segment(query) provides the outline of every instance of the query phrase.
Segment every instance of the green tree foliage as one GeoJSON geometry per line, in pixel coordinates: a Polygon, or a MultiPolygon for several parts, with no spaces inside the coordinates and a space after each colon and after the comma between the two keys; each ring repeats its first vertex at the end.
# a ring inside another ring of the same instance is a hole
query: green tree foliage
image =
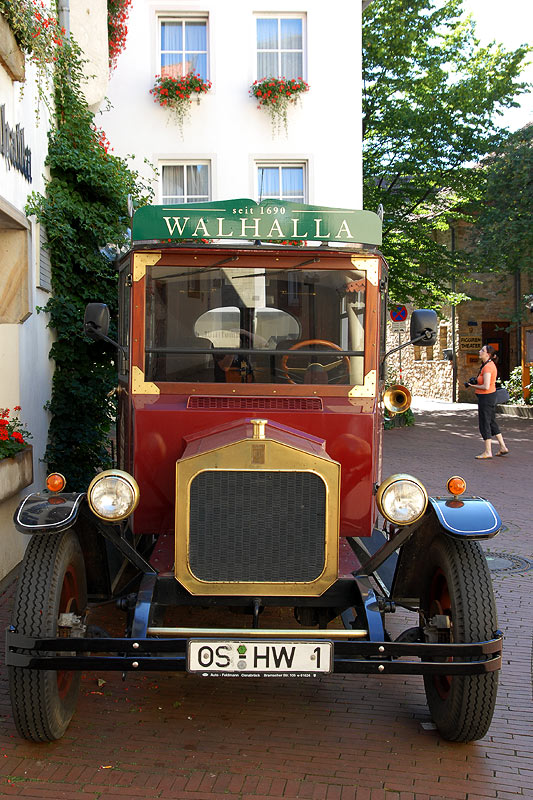
{"type": "Polygon", "coordinates": [[[114,416],[114,407],[108,393],[116,384],[115,352],[112,347],[91,341],[82,334],[84,307],[90,301],[105,301],[116,315],[117,278],[114,263],[101,252],[108,243],[125,244],[128,222],[128,194],[139,204],[145,202],[148,189],[128,167],[126,161],[110,154],[104,134],[95,128],[93,115],[88,108],[82,90],[82,60],[80,51],[74,42],[66,42],[56,63],[54,96],[57,125],[49,134],[49,148],[46,162],[50,170],[45,195],[34,193],[29,198],[27,213],[35,214],[46,230],[52,268],[52,296],[46,307],[56,338],[50,353],[55,363],[50,411],[52,415],[46,459],[50,469],[66,475],[70,490],[84,490],[97,470],[109,466],[108,435],[114,416]]]}
{"type": "Polygon", "coordinates": [[[476,225],[477,239],[476,255],[481,269],[493,269],[533,274],[533,125],[529,125],[511,135],[483,162],[486,178],[481,209],[476,225]]]}
{"type": "Polygon", "coordinates": [[[444,230],[458,218],[466,218],[464,208],[481,197],[484,173],[472,168],[472,164],[491,151],[502,138],[497,118],[505,107],[517,105],[515,97],[526,88],[519,78],[528,50],[526,45],[508,53],[500,45],[481,46],[475,36],[474,24],[469,18],[461,20],[461,0],[374,0],[365,11],[363,25],[363,80],[364,207],[372,210],[384,206],[384,252],[391,266],[391,295],[394,301],[413,299],[417,303],[436,307],[455,299],[449,288],[452,275],[459,277],[472,269],[467,253],[451,252],[436,240],[435,231],[444,230]]]}

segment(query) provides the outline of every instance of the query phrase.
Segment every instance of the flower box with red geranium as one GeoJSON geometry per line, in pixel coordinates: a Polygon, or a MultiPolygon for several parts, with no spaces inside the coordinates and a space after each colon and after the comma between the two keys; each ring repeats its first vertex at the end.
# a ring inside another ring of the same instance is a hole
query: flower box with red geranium
{"type": "Polygon", "coordinates": [[[176,78],[169,75],[164,76],[156,75],[154,88],[150,90],[155,102],[164,108],[168,108],[174,115],[182,136],[184,123],[189,115],[192,98],[196,97],[199,103],[201,95],[207,93],[212,85],[211,81],[205,80],[198,74],[192,72],[180,78],[176,78]]]}
{"type": "MultiPolygon", "coordinates": [[[[64,47],[66,34],[66,29],[59,24],[55,4],[45,3],[41,0],[3,0],[0,4],[0,13],[7,24],[18,46],[35,68],[35,81],[38,97],[51,111],[54,94],[53,82],[56,71],[56,64],[64,47]]],[[[25,81],[24,70],[20,71],[21,61],[18,60],[17,80],[25,81]]],[[[35,118],[38,124],[39,118],[39,106],[37,103],[35,118]]],[[[9,63],[13,64],[12,53],[7,53],[9,63]]],[[[9,46],[5,39],[6,32],[3,30],[4,45],[9,46]]]]}
{"type": "MultiPolygon", "coordinates": [[[[27,439],[31,438],[31,434],[22,423],[16,412],[10,420],[10,409],[0,410],[0,502],[14,495],[21,489],[33,483],[33,448],[27,444],[27,439]]],[[[21,407],[15,406],[14,411],[19,412],[21,407]]]]}
{"type": "Polygon", "coordinates": [[[302,94],[309,90],[309,86],[302,78],[292,79],[270,77],[254,81],[248,93],[258,101],[258,108],[264,108],[269,114],[271,119],[273,136],[284,130],[287,135],[287,114],[290,104],[294,104],[300,99],[302,94]]]}

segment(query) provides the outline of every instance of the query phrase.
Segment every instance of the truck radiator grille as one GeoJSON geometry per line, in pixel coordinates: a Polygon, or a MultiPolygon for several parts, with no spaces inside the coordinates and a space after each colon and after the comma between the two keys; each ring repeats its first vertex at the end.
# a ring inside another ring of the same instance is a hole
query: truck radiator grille
{"type": "Polygon", "coordinates": [[[190,487],[189,548],[189,566],[198,580],[216,582],[308,582],[316,580],[323,570],[325,563],[326,488],[323,480],[315,473],[292,471],[233,471],[216,470],[200,472],[192,481],[190,487]]]}

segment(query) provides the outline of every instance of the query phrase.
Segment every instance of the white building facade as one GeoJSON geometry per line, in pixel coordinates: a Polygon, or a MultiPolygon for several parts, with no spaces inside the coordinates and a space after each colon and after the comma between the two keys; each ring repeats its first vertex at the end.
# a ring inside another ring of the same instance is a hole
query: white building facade
{"type": "MultiPolygon", "coordinates": [[[[15,406],[21,406],[19,416],[32,434],[34,487],[42,487],[45,475],[42,460],[46,446],[49,420],[44,406],[50,396],[53,366],[48,356],[52,340],[47,326],[47,315],[37,313],[37,307],[46,305],[50,290],[50,265],[44,247],[44,233],[34,219],[27,218],[24,208],[31,191],[43,192],[49,121],[46,108],[40,106],[40,123],[36,126],[36,111],[38,100],[33,69],[25,60],[4,18],[0,15],[0,364],[0,408],[13,410],[15,406]],[[25,89],[21,97],[21,85],[25,89]]],[[[22,495],[18,493],[0,499],[0,579],[7,575],[21,559],[26,542],[13,528],[12,515],[22,495]]],[[[11,494],[9,485],[4,493],[11,494]]]]}
{"type": "Polygon", "coordinates": [[[337,0],[333,6],[314,0],[296,4],[291,0],[149,0],[135,0],[129,14],[127,42],[107,90],[112,108],[102,114],[101,124],[117,155],[135,154],[135,167],[148,179],[154,175],[144,158],[156,167],[159,175],[154,184],[156,203],[171,204],[237,198],[264,199],[268,197],[340,207],[361,208],[362,198],[360,73],[361,69],[361,2],[337,0]],[[157,75],[183,76],[192,70],[213,83],[210,91],[192,104],[182,135],[170,111],[156,103],[150,93],[157,75]],[[303,78],[311,88],[288,110],[288,128],[274,136],[269,115],[248,92],[254,81],[267,77],[303,78]]]}

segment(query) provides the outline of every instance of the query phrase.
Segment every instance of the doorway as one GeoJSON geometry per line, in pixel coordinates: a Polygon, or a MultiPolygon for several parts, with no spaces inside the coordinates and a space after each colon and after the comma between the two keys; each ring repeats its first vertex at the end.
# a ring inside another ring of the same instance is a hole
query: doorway
{"type": "Polygon", "coordinates": [[[524,326],[522,329],[522,381],[524,392],[524,398],[528,400],[532,392],[524,387],[531,385],[530,384],[533,378],[533,326],[524,326]]]}
{"type": "Polygon", "coordinates": [[[498,376],[501,381],[508,380],[510,372],[509,357],[510,350],[509,333],[508,329],[510,324],[508,321],[500,321],[496,322],[482,322],[482,345],[491,345],[498,355],[498,376]]]}

